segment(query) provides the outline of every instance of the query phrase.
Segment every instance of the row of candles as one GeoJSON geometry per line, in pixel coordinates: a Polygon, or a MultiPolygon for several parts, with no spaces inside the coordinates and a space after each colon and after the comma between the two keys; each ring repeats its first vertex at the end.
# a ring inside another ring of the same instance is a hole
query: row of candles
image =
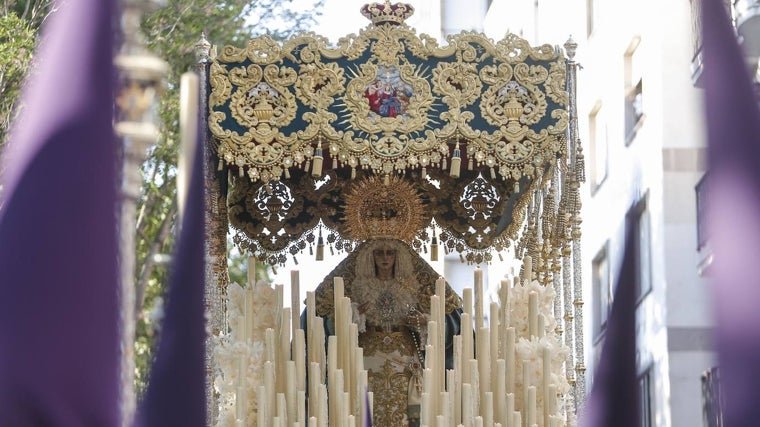
{"type": "MultiPolygon", "coordinates": [[[[431,296],[423,375],[421,425],[431,427],[558,427],[566,424],[557,384],[552,383],[552,353],[547,345],[536,358],[542,366],[537,370],[532,366],[533,360],[519,360],[515,346],[519,339],[539,340],[547,333],[546,316],[540,312],[537,292],[528,293],[527,336],[519,337],[511,319],[510,300],[512,286],[526,286],[531,275],[530,257],[525,258],[522,278],[501,281],[498,301],[489,304],[489,326],[485,326],[483,272],[479,268],[474,271],[474,288],[464,288],[461,331],[475,331],[453,336],[454,369],[445,369],[445,281],[441,277],[436,283],[435,295],[431,296]],[[522,375],[519,385],[515,375],[522,375]]],[[[275,286],[276,319],[274,328],[266,330],[264,344],[263,384],[248,384],[245,377],[246,367],[241,359],[236,406],[237,425],[253,425],[246,419],[248,387],[257,387],[257,406],[256,425],[263,427],[359,427],[371,411],[373,395],[368,389],[368,373],[364,368],[363,349],[358,346],[358,326],[353,322],[350,299],[345,296],[343,279],[334,278],[334,336],[327,337],[327,350],[325,344],[324,319],[316,315],[314,292],[306,292],[306,330],[302,330],[299,312],[300,279],[298,271],[291,271],[291,308],[283,308],[283,285],[275,286]]],[[[247,292],[242,316],[235,328],[236,339],[251,340],[256,326],[252,323],[254,303],[251,292],[247,292]]]]}

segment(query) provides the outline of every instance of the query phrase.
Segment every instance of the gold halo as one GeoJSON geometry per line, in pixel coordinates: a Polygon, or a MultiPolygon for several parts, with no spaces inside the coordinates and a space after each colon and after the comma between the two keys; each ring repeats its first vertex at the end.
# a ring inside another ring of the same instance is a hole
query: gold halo
{"type": "Polygon", "coordinates": [[[345,198],[345,215],[346,235],[350,238],[356,240],[383,239],[397,239],[407,242],[411,242],[423,226],[423,204],[417,190],[408,182],[402,178],[394,175],[384,179],[376,176],[371,176],[360,180],[352,185],[349,193],[345,198]]]}

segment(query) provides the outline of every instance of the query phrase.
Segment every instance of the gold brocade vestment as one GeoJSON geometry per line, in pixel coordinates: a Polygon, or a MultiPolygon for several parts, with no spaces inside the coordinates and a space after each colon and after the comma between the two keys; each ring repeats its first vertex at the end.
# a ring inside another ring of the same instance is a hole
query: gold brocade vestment
{"type": "Polygon", "coordinates": [[[380,427],[395,427],[406,426],[415,427],[419,425],[422,366],[420,362],[420,344],[410,327],[406,326],[407,316],[417,308],[416,287],[411,284],[402,284],[395,280],[368,279],[355,281],[354,286],[355,307],[366,304],[366,311],[359,316],[365,330],[359,334],[359,344],[364,350],[364,365],[368,372],[369,387],[373,394],[373,425],[380,427]]]}

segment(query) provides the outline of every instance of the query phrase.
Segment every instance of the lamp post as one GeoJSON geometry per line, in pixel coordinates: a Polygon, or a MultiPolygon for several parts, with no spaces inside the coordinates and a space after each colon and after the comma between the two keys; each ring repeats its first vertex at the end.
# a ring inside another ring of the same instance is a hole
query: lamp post
{"type": "Polygon", "coordinates": [[[120,194],[120,224],[119,232],[120,246],[121,308],[120,317],[121,349],[121,392],[120,407],[123,426],[131,425],[136,405],[134,386],[134,348],[136,312],[134,274],[135,270],[135,228],[136,204],[142,183],[140,168],[147,155],[149,148],[157,142],[159,136],[157,108],[163,80],[169,66],[161,59],[147,52],[140,28],[143,14],[163,5],[163,0],[123,0],[121,22],[123,43],[115,59],[115,64],[119,72],[120,83],[116,99],[115,131],[121,140],[122,170],[120,194]]]}

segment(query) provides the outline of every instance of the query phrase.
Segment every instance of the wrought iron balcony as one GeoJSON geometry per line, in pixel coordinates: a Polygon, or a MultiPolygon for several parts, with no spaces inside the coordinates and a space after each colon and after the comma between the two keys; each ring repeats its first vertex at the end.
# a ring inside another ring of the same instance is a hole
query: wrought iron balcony
{"type": "Polygon", "coordinates": [[[695,187],[696,195],[697,245],[697,250],[700,256],[700,260],[697,267],[700,276],[705,276],[709,274],[709,270],[713,260],[713,255],[708,243],[709,239],[707,224],[707,203],[708,173],[706,173],[699,181],[695,187]]]}
{"type": "Polygon", "coordinates": [[[719,367],[713,367],[703,373],[701,378],[702,388],[703,416],[703,425],[706,427],[723,427],[722,406],[722,395],[720,386],[719,367]]]}

